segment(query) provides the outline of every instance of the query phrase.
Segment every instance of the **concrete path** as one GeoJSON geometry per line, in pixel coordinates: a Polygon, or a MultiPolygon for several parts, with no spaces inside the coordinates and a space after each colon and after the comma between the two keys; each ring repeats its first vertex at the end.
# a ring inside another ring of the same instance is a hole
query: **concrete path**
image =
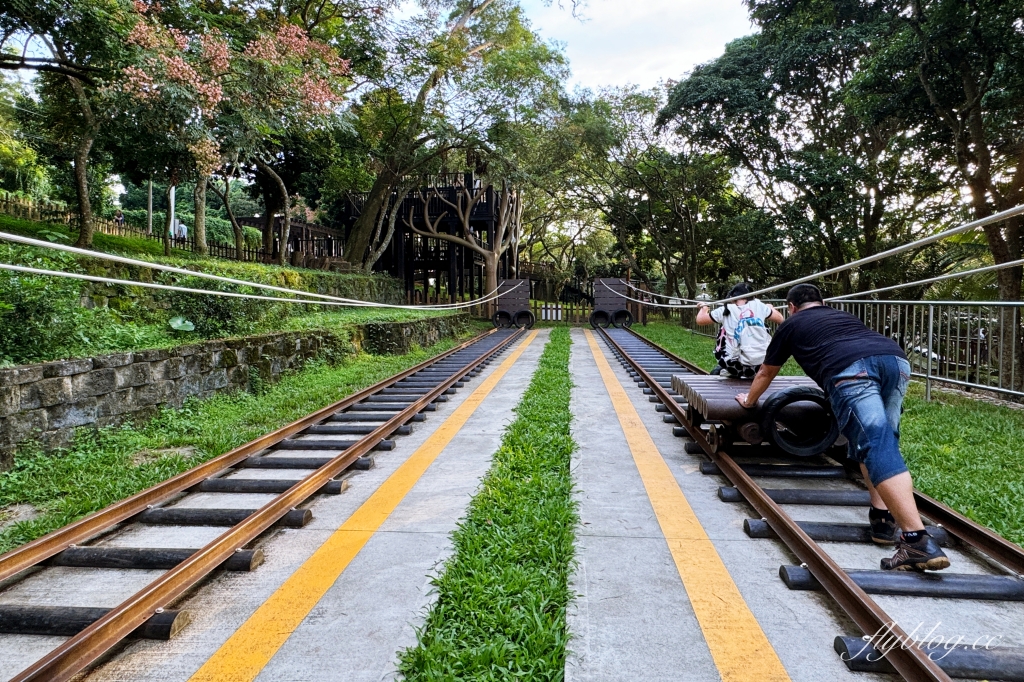
{"type": "MultiPolygon", "coordinates": [[[[430,581],[450,553],[449,537],[488,468],[501,436],[532,376],[549,333],[542,329],[513,367],[486,398],[324,596],[262,670],[257,679],[264,682],[336,680],[373,682],[395,678],[398,651],[415,644],[415,631],[433,600],[430,581]]],[[[136,642],[87,677],[89,681],[175,682],[188,680],[307,559],[363,504],[491,373],[514,351],[508,351],[416,428],[411,436],[399,438],[395,451],[376,454],[376,468],[352,477],[349,490],[340,496],[322,498],[313,506],[314,522],[302,529],[281,531],[262,543],[268,561],[252,574],[219,575],[181,606],[193,612],[194,622],[171,642],[136,642]]]]}
{"type": "MultiPolygon", "coordinates": [[[[715,680],[722,679],[666,541],[589,346],[581,330],[574,330],[572,353],[574,436],[580,447],[572,463],[582,518],[577,540],[578,568],[571,581],[578,596],[569,611],[570,655],[565,666],[567,682],[715,680]]],[[[840,679],[868,682],[889,678],[849,673],[831,648],[835,635],[856,633],[856,629],[818,593],[789,591],[776,576],[780,565],[795,562],[778,542],[752,540],[742,532],[742,521],[751,515],[745,505],[727,505],[716,498],[721,479],[699,474],[699,458],[683,453],[683,439],[673,437],[671,428],[599,340],[601,350],[730,575],[745,602],[735,607],[750,609],[791,679],[809,682],[840,679]]]]}

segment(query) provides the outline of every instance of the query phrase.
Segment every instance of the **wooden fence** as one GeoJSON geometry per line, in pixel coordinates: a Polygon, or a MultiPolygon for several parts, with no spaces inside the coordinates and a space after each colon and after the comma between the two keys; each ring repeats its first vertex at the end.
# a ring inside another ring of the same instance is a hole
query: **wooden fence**
{"type": "MultiPolygon", "coordinates": [[[[77,214],[71,211],[63,203],[37,202],[0,193],[0,212],[17,218],[61,225],[68,227],[76,226],[77,214]]],[[[125,223],[121,224],[111,219],[93,216],[94,231],[108,235],[134,238],[163,243],[162,225],[154,226],[153,232],[125,223]]],[[[256,262],[265,262],[266,251],[261,247],[244,246],[240,259],[234,244],[207,243],[209,255],[226,259],[256,262]]],[[[196,252],[195,234],[191,234],[187,239],[171,238],[171,245],[173,249],[196,252]]]]}

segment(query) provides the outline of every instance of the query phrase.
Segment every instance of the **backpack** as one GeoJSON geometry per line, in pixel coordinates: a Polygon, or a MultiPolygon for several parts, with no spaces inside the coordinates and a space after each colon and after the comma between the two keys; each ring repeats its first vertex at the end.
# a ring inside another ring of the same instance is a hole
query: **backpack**
{"type": "Polygon", "coordinates": [[[740,363],[747,366],[756,367],[763,363],[767,349],[771,340],[771,336],[764,324],[764,320],[756,316],[741,318],[739,308],[731,304],[732,309],[730,313],[737,316],[737,325],[733,336],[739,348],[740,354],[740,363]]]}

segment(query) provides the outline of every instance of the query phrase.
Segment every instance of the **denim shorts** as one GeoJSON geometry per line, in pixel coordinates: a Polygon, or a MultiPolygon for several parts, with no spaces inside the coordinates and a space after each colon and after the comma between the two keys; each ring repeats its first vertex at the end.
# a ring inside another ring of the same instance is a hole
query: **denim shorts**
{"type": "Polygon", "coordinates": [[[865,465],[871,482],[875,485],[908,470],[899,448],[899,428],[903,402],[912,370],[907,360],[894,355],[877,355],[856,361],[830,379],[825,389],[843,434],[847,438],[850,458],[865,465]]]}

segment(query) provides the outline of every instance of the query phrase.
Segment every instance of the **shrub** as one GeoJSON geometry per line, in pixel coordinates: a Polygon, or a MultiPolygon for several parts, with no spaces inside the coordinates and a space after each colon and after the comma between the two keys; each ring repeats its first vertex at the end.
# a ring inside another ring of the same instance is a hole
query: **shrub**
{"type": "MultiPolygon", "coordinates": [[[[181,316],[195,325],[195,334],[209,338],[248,334],[270,314],[281,315],[280,306],[285,304],[279,304],[247,298],[239,298],[173,291],[166,295],[173,315],[181,316]]],[[[266,294],[247,287],[240,287],[230,284],[190,277],[160,277],[162,283],[174,283],[187,288],[250,294],[266,294]]]]}
{"type": "Polygon", "coordinates": [[[0,362],[20,364],[57,356],[73,342],[82,310],[79,306],[79,284],[73,281],[37,276],[25,276],[18,273],[3,271],[0,275],[0,362]]]}

